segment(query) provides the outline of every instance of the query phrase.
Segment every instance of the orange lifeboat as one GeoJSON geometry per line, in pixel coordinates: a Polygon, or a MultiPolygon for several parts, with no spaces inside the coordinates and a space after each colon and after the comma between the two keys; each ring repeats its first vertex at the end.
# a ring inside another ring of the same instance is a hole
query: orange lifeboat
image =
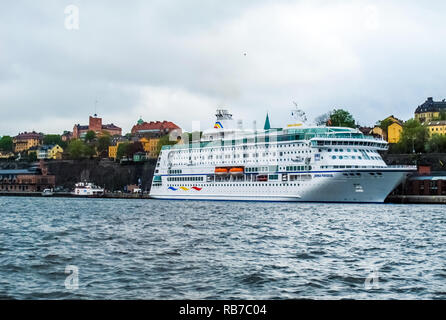
{"type": "Polygon", "coordinates": [[[215,168],[215,174],[220,175],[224,175],[228,174],[228,169],[226,168],[215,168]]]}
{"type": "Polygon", "coordinates": [[[243,175],[244,171],[244,169],[239,167],[233,167],[235,168],[231,168],[229,171],[231,175],[243,175]]]}

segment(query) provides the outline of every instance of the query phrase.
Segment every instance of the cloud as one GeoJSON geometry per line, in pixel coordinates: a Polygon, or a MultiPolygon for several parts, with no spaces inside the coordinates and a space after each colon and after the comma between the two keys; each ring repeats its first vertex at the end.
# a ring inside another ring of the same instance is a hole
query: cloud
{"type": "Polygon", "coordinates": [[[46,132],[60,132],[71,129],[75,123],[87,123],[89,115],[96,111],[107,123],[114,122],[128,132],[140,115],[146,120],[171,120],[186,128],[190,128],[192,120],[202,120],[202,126],[212,123],[217,106],[228,106],[236,118],[262,123],[267,110],[274,126],[286,125],[294,100],[312,118],[335,107],[350,110],[362,125],[370,125],[390,114],[405,119],[411,117],[416,106],[428,96],[444,98],[445,71],[443,65],[446,47],[443,43],[446,23],[442,17],[446,4],[435,0],[428,4],[412,1],[206,1],[134,1],[127,3],[78,0],[70,3],[79,6],[79,30],[67,31],[64,26],[66,4],[52,1],[0,4],[0,135],[33,129],[46,132]]]}

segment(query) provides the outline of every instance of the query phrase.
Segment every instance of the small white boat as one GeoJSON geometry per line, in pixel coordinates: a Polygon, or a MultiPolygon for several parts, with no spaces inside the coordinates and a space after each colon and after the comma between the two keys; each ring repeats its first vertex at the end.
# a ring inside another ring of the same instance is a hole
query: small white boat
{"type": "Polygon", "coordinates": [[[78,196],[92,196],[103,195],[104,193],[104,188],[99,187],[93,184],[94,183],[85,182],[75,183],[75,188],[72,194],[78,196]]]}
{"type": "Polygon", "coordinates": [[[53,196],[54,194],[52,189],[44,189],[41,194],[43,196],[53,196]]]}

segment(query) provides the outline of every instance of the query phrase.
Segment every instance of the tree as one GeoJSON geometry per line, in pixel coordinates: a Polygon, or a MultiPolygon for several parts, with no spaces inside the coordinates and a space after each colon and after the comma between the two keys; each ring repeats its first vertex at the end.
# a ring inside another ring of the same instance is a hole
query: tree
{"type": "Polygon", "coordinates": [[[83,148],[83,152],[82,152],[84,157],[91,158],[95,156],[97,154],[96,149],[94,146],[95,145],[88,144],[84,144],[83,148]]]}
{"type": "Polygon", "coordinates": [[[12,152],[13,150],[13,139],[9,136],[3,136],[0,140],[0,150],[4,151],[8,151],[12,152]]]}
{"type": "Polygon", "coordinates": [[[339,127],[349,127],[354,128],[356,127],[354,118],[353,117],[348,111],[341,109],[335,109],[331,112],[329,120],[329,124],[332,126],[339,127]]]}
{"type": "Polygon", "coordinates": [[[91,142],[95,140],[96,138],[96,133],[94,131],[90,130],[86,133],[85,137],[85,141],[87,142],[91,142]]]}
{"type": "Polygon", "coordinates": [[[446,136],[437,134],[434,134],[428,141],[426,145],[426,151],[429,153],[442,153],[446,152],[446,136]]]}
{"type": "Polygon", "coordinates": [[[130,143],[128,142],[124,142],[119,144],[117,150],[117,154],[116,159],[119,160],[123,158],[125,156],[127,156],[128,150],[130,143]]]}
{"type": "Polygon", "coordinates": [[[429,138],[428,128],[424,125],[421,124],[418,120],[414,119],[410,119],[403,124],[403,128],[400,141],[396,144],[392,151],[398,153],[411,153],[415,152],[420,153],[425,152],[425,147],[427,142],[429,138]]]}
{"type": "Polygon", "coordinates": [[[140,152],[144,152],[144,149],[142,144],[140,141],[136,141],[134,142],[129,144],[129,145],[126,150],[126,156],[130,158],[132,158],[135,153],[140,152]]]}
{"type": "Polygon", "coordinates": [[[178,141],[177,139],[172,141],[169,135],[165,135],[160,138],[157,145],[156,154],[159,154],[161,150],[164,145],[173,145],[177,143],[178,141]]]}
{"type": "Polygon", "coordinates": [[[377,124],[383,131],[387,133],[388,127],[393,123],[392,119],[387,118],[385,119],[380,121],[379,120],[377,124]]]}
{"type": "Polygon", "coordinates": [[[67,143],[64,141],[63,141],[61,136],[57,134],[47,134],[49,135],[45,135],[43,139],[43,144],[46,145],[58,145],[64,149],[67,147],[67,143]]]}
{"type": "Polygon", "coordinates": [[[97,145],[97,149],[99,153],[107,153],[108,156],[108,149],[111,144],[111,139],[110,135],[106,134],[104,134],[98,138],[97,145]]]}
{"type": "Polygon", "coordinates": [[[69,155],[71,159],[80,159],[84,156],[85,146],[84,142],[82,140],[76,139],[72,139],[68,145],[67,150],[69,155]]]}
{"type": "Polygon", "coordinates": [[[34,150],[32,153],[31,151],[28,155],[28,161],[32,162],[37,161],[37,154],[34,150]]]}

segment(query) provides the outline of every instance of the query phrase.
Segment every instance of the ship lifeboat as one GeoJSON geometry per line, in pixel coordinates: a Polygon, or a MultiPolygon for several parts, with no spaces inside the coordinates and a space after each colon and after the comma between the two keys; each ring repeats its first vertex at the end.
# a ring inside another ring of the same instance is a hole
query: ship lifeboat
{"type": "Polygon", "coordinates": [[[228,174],[228,169],[224,168],[216,168],[215,170],[215,174],[220,175],[224,175],[228,174]]]}
{"type": "Polygon", "coordinates": [[[244,174],[244,170],[243,168],[235,167],[236,168],[231,168],[229,171],[231,175],[242,175],[244,174]]]}

